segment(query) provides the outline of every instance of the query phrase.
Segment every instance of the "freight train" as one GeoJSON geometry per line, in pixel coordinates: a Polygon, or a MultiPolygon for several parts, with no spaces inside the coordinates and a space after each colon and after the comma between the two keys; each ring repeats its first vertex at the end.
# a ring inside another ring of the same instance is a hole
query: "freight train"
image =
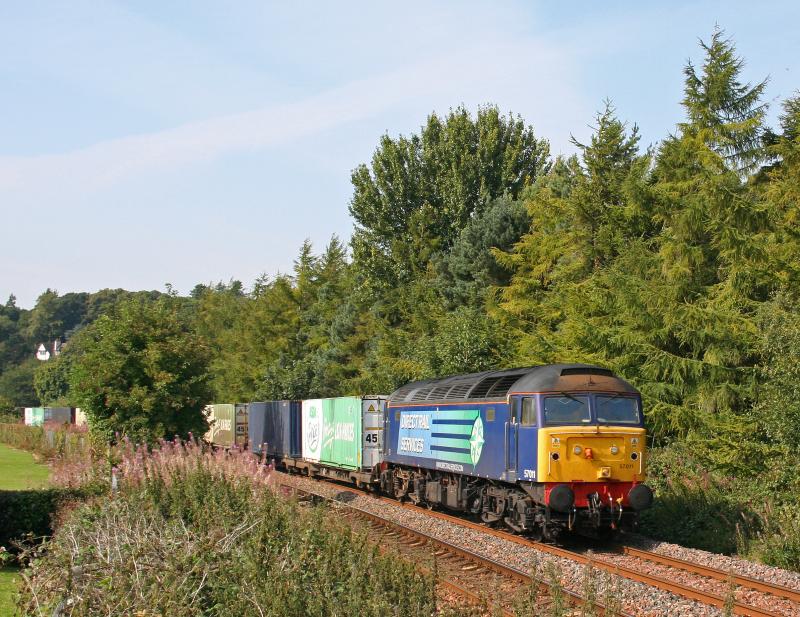
{"type": "Polygon", "coordinates": [[[341,480],[423,506],[461,512],[538,539],[553,540],[565,532],[608,538],[618,530],[635,528],[639,512],[651,506],[653,495],[645,480],[646,439],[640,394],[633,387],[607,369],[585,364],[559,364],[470,374],[409,383],[390,395],[249,403],[247,416],[249,447],[288,472],[341,480]]]}

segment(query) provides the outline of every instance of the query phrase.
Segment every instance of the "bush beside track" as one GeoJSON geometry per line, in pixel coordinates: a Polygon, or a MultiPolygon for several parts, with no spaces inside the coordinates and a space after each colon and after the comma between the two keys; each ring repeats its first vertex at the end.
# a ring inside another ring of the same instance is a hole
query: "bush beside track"
{"type": "Polygon", "coordinates": [[[414,565],[378,553],[375,547],[333,520],[325,519],[323,510],[299,508],[268,491],[269,474],[251,454],[210,453],[191,443],[187,445],[164,444],[150,454],[128,448],[120,463],[121,491],[112,498],[96,499],[71,511],[27,571],[20,608],[24,611],[53,610],[61,604],[63,614],[81,614],[260,615],[431,615],[436,605],[433,582],[416,573],[414,565]]]}

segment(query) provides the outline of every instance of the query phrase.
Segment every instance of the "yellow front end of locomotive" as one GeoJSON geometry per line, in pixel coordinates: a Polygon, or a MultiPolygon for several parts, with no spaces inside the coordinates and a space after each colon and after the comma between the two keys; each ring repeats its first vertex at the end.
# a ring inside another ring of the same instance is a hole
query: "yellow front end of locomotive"
{"type": "Polygon", "coordinates": [[[540,429],[538,433],[538,481],[543,482],[641,482],[645,481],[645,429],[637,427],[601,426],[560,426],[540,429]]]}

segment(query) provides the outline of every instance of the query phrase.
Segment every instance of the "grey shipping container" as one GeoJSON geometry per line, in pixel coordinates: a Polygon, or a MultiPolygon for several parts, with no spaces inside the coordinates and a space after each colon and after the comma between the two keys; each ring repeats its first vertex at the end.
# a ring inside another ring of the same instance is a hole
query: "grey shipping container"
{"type": "Polygon", "coordinates": [[[44,422],[70,423],[72,418],[72,409],[69,407],[44,407],[44,422]]]}
{"type": "Polygon", "coordinates": [[[266,444],[266,455],[270,457],[301,457],[301,401],[278,401],[254,402],[249,404],[249,439],[252,451],[258,454],[262,454],[262,444],[266,444]]]}

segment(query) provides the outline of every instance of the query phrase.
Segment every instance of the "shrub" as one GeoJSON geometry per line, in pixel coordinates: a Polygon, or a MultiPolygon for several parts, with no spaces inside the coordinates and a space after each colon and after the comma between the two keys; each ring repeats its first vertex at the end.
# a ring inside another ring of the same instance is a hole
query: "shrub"
{"type": "Polygon", "coordinates": [[[0,545],[15,553],[18,544],[23,543],[37,542],[53,533],[54,522],[59,508],[68,503],[86,498],[87,491],[76,489],[51,488],[49,489],[0,491],[0,545]]]}
{"type": "Polygon", "coordinates": [[[759,514],[758,519],[761,528],[754,538],[748,540],[742,548],[751,556],[769,564],[796,571],[800,571],[800,508],[796,505],[792,506],[788,505],[776,509],[768,506],[765,512],[759,514]]]}
{"type": "Polygon", "coordinates": [[[208,453],[193,444],[163,445],[150,457],[141,449],[129,449],[120,465],[124,480],[117,498],[99,500],[73,510],[26,573],[19,608],[32,612],[36,605],[48,613],[61,603],[64,615],[111,614],[228,615],[376,615],[416,616],[435,612],[434,584],[416,573],[413,565],[379,553],[371,544],[319,508],[307,509],[277,497],[268,487],[270,480],[263,467],[254,474],[257,462],[252,455],[238,453],[228,456],[208,453]]]}
{"type": "Polygon", "coordinates": [[[1,423],[0,428],[0,442],[16,448],[32,452],[48,459],[59,457],[63,458],[88,455],[92,448],[92,444],[86,428],[62,424],[48,423],[41,427],[18,424],[1,423]]]}

